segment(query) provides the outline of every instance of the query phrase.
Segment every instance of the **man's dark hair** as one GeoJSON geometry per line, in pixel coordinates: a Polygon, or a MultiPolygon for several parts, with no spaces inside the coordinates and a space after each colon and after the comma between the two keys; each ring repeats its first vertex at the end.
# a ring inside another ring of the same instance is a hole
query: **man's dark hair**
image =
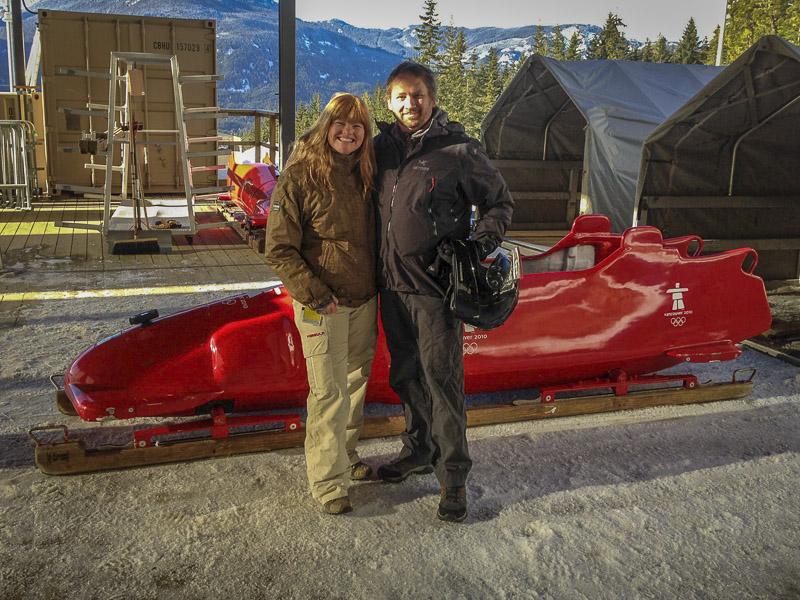
{"type": "Polygon", "coordinates": [[[391,90],[395,80],[399,77],[405,75],[410,75],[421,79],[425,85],[429,93],[435,101],[437,97],[437,85],[435,76],[431,69],[424,65],[413,61],[404,61],[397,65],[390,74],[387,79],[385,84],[387,99],[391,94],[391,90]]]}

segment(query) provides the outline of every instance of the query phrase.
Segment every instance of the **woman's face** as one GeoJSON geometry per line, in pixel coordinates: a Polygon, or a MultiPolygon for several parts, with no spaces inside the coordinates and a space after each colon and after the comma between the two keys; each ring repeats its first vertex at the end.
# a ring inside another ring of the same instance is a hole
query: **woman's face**
{"type": "Polygon", "coordinates": [[[361,147],[364,139],[364,127],[359,123],[338,119],[333,122],[328,130],[327,140],[329,144],[336,152],[347,155],[353,153],[361,147]]]}

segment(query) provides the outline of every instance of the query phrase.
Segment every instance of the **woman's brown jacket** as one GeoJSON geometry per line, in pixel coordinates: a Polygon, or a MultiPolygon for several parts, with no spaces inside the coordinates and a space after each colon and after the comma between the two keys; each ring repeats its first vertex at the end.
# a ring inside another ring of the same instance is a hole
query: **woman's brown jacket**
{"type": "Polygon", "coordinates": [[[313,309],[324,306],[334,294],[341,305],[352,307],[360,306],[376,294],[375,229],[374,209],[370,200],[365,198],[355,158],[333,152],[334,162],[330,180],[334,190],[322,188],[300,180],[299,169],[293,167],[281,174],[272,196],[267,226],[265,250],[267,262],[281,280],[292,297],[303,305],[313,309]]]}

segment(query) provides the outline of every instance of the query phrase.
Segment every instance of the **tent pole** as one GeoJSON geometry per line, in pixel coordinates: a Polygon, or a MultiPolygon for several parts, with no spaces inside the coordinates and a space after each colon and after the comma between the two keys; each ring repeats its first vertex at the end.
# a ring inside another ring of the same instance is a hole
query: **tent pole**
{"type": "Polygon", "coordinates": [[[800,96],[797,96],[782,106],[766,117],[750,129],[743,133],[736,142],[733,149],[731,164],[729,185],[728,196],[732,196],[734,173],[737,153],[739,145],[747,136],[779,114],[800,100],[800,96]]]}
{"type": "Polygon", "coordinates": [[[547,141],[550,127],[553,122],[567,106],[571,102],[569,97],[564,103],[553,115],[549,120],[545,128],[544,134],[542,160],[546,160],[547,141]]]}

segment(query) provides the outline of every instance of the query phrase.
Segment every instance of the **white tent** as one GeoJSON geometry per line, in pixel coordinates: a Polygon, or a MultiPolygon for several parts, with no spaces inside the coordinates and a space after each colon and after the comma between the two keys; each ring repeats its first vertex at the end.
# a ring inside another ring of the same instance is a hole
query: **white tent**
{"type": "Polygon", "coordinates": [[[615,231],[622,231],[633,223],[637,183],[643,142],[653,130],[720,72],[720,67],[648,63],[614,60],[560,61],[535,54],[526,61],[484,119],[482,126],[483,141],[490,156],[500,167],[517,202],[514,227],[521,229],[568,228],[577,213],[576,195],[579,189],[589,211],[607,214],[615,231]]]}

